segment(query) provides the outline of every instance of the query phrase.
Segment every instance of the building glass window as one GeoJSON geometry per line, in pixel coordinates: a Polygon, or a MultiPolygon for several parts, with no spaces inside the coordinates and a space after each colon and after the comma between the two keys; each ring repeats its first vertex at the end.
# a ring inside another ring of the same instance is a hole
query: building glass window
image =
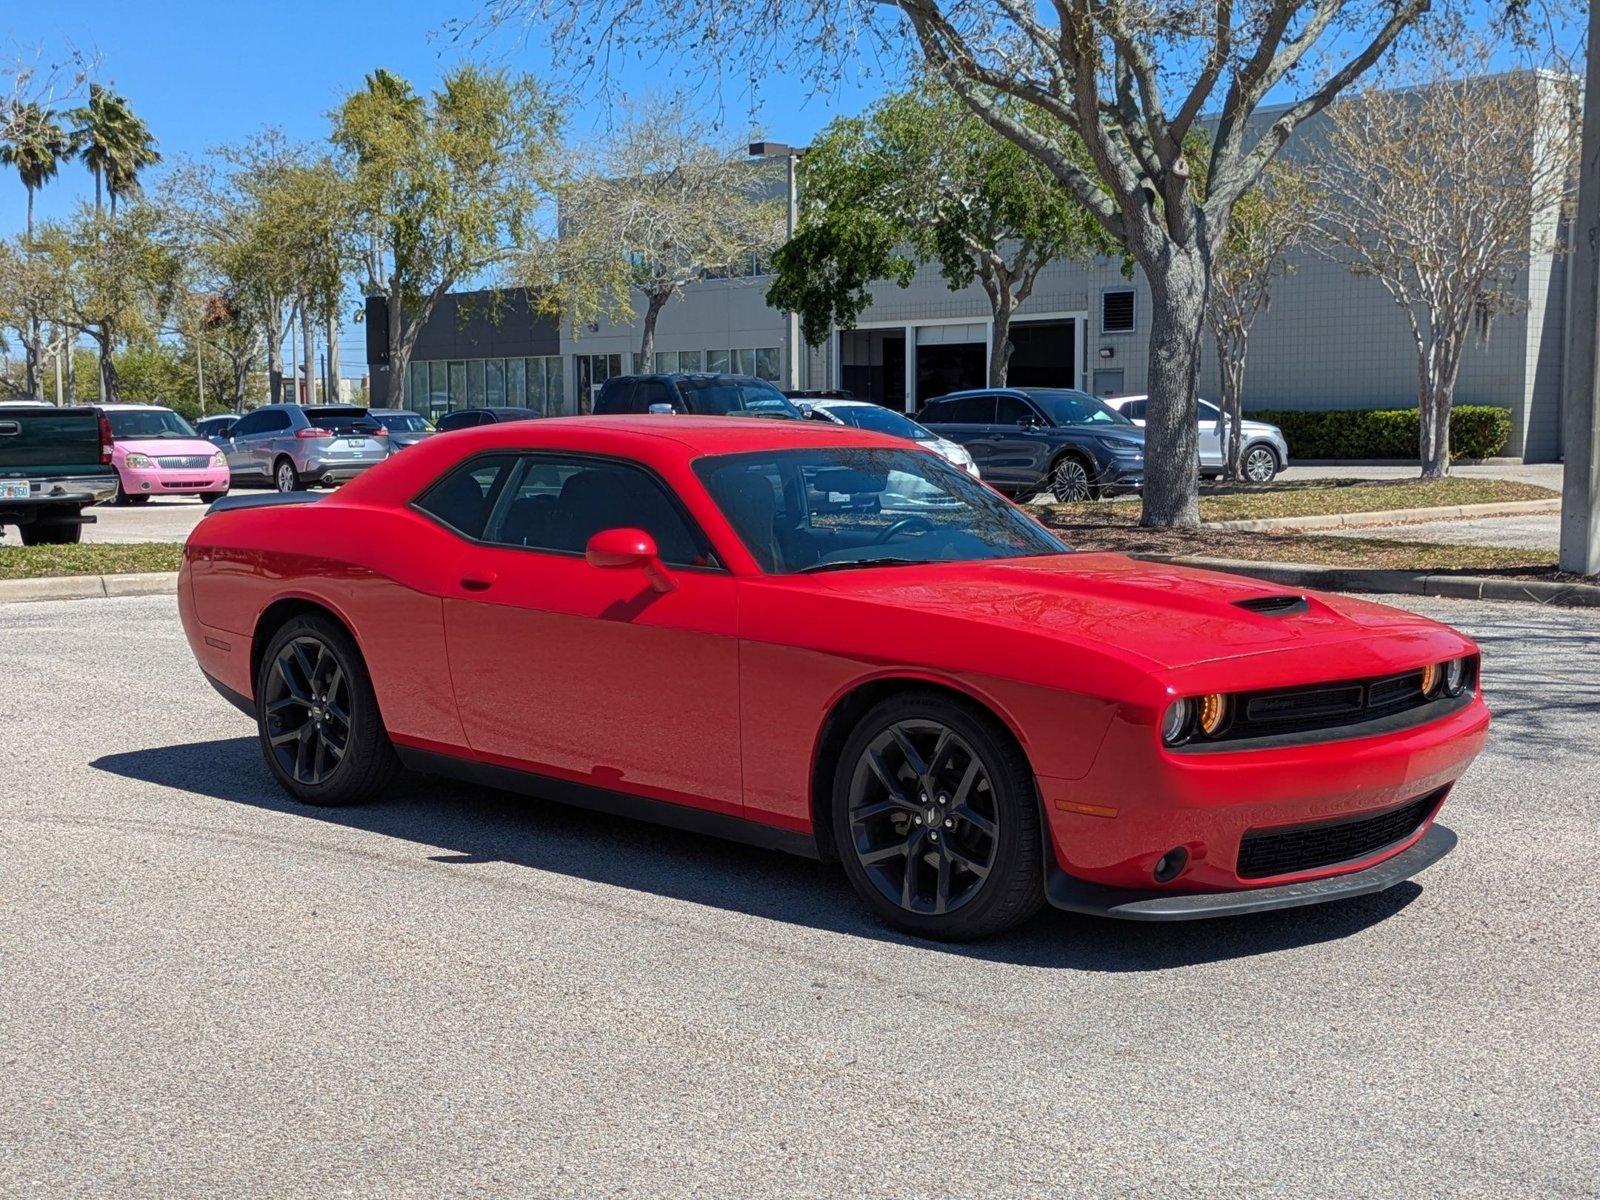
{"type": "Polygon", "coordinates": [[[505,365],[503,360],[485,360],[486,396],[486,405],[498,407],[505,405],[505,365]]]}
{"type": "Polygon", "coordinates": [[[406,391],[406,405],[413,411],[425,414],[429,411],[429,363],[413,361],[409,364],[406,391]]]}
{"type": "Polygon", "coordinates": [[[679,352],[671,351],[659,352],[654,353],[654,372],[658,374],[671,374],[679,371],[680,356],[679,352]]]}
{"type": "Polygon", "coordinates": [[[449,364],[449,379],[450,409],[466,407],[467,385],[466,387],[467,369],[465,361],[456,361],[449,364]]]}
{"type": "Polygon", "coordinates": [[[730,370],[729,361],[729,352],[725,350],[706,350],[706,369],[713,373],[726,373],[730,370]]]}
{"type": "Polygon", "coordinates": [[[780,380],[780,353],[778,348],[759,348],[754,352],[755,358],[754,374],[759,378],[774,382],[780,380]]]}
{"type": "Polygon", "coordinates": [[[544,364],[546,412],[551,415],[559,415],[566,411],[564,388],[564,372],[562,360],[559,356],[549,356],[542,360],[544,364]]]}
{"type": "Polygon", "coordinates": [[[748,376],[755,374],[755,351],[751,349],[733,349],[731,353],[731,371],[735,374],[748,376]]]}
{"type": "MultiPolygon", "coordinates": [[[[467,380],[466,407],[483,407],[485,403],[485,376],[483,360],[468,360],[467,365],[467,380]]],[[[457,405],[462,406],[458,400],[457,405]]]]}
{"type": "Polygon", "coordinates": [[[610,378],[622,375],[622,356],[618,354],[600,355],[575,355],[574,360],[577,388],[576,401],[576,412],[582,414],[591,412],[594,398],[602,384],[610,378]]]}
{"type": "Polygon", "coordinates": [[[686,373],[695,373],[703,370],[703,363],[702,352],[697,350],[687,350],[679,352],[679,371],[686,373]]]}
{"type": "Polygon", "coordinates": [[[506,404],[516,407],[525,407],[525,379],[524,360],[519,358],[506,360],[506,404]]]}
{"type": "Polygon", "coordinates": [[[444,361],[435,361],[430,364],[429,414],[434,415],[447,411],[450,406],[450,400],[448,384],[448,367],[444,361]]]}

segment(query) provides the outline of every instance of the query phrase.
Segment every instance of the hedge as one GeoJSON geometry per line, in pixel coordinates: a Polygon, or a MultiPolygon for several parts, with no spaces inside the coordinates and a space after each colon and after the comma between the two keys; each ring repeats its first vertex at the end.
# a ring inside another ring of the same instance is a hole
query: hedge
{"type": "MultiPolygon", "coordinates": [[[[1419,459],[1420,430],[1418,409],[1392,410],[1285,411],[1281,410],[1247,411],[1246,418],[1278,425],[1284,432],[1293,459],[1419,459]]],[[[1511,410],[1495,406],[1457,405],[1451,411],[1451,458],[1491,458],[1503,451],[1511,431],[1511,410]]]]}

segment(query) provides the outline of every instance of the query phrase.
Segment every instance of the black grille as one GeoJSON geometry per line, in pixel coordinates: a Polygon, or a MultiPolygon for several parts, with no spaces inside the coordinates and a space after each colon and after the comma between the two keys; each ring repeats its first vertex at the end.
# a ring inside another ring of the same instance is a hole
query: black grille
{"type": "MultiPolygon", "coordinates": [[[[1422,692],[1423,672],[1419,669],[1398,675],[1236,695],[1230,723],[1209,743],[1219,743],[1336,728],[1379,719],[1420,707],[1439,699],[1439,695],[1429,696],[1422,692]]],[[[1475,683],[1475,666],[1468,664],[1467,685],[1475,683]]]]}
{"type": "Polygon", "coordinates": [[[1320,868],[1364,857],[1407,838],[1421,826],[1443,795],[1441,790],[1384,813],[1334,823],[1248,833],[1241,841],[1237,870],[1240,878],[1266,878],[1320,868]]]}

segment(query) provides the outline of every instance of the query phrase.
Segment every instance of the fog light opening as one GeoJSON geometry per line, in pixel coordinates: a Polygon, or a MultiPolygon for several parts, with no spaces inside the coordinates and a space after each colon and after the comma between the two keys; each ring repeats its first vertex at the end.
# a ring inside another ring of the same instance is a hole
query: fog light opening
{"type": "Polygon", "coordinates": [[[140,485],[142,490],[147,492],[151,490],[152,486],[150,482],[142,480],[140,485]]]}
{"type": "Polygon", "coordinates": [[[1170,850],[1159,859],[1154,867],[1153,876],[1157,883],[1166,883],[1176,878],[1183,870],[1187,864],[1189,856],[1188,850],[1183,845],[1170,850]]]}

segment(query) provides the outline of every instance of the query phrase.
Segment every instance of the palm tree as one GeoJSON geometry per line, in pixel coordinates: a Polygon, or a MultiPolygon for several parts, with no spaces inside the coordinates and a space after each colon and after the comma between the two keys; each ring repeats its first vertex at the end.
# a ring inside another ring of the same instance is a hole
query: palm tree
{"type": "Polygon", "coordinates": [[[138,193],[138,173],[161,160],[155,141],[144,121],[134,114],[125,98],[98,84],[90,84],[88,103],[72,113],[79,124],[76,134],[83,158],[94,176],[96,214],[101,213],[104,193],[109,193],[111,214],[114,218],[118,198],[138,193]]]}
{"type": "MultiPolygon", "coordinates": [[[[0,166],[15,167],[27,193],[26,224],[26,246],[31,255],[33,246],[36,192],[47,182],[56,176],[62,162],[71,157],[74,148],[71,137],[51,112],[35,101],[21,105],[15,115],[10,138],[0,145],[0,166]]],[[[42,398],[42,386],[39,374],[41,351],[40,318],[38,312],[29,312],[25,349],[26,394],[35,399],[42,398]]]]}

